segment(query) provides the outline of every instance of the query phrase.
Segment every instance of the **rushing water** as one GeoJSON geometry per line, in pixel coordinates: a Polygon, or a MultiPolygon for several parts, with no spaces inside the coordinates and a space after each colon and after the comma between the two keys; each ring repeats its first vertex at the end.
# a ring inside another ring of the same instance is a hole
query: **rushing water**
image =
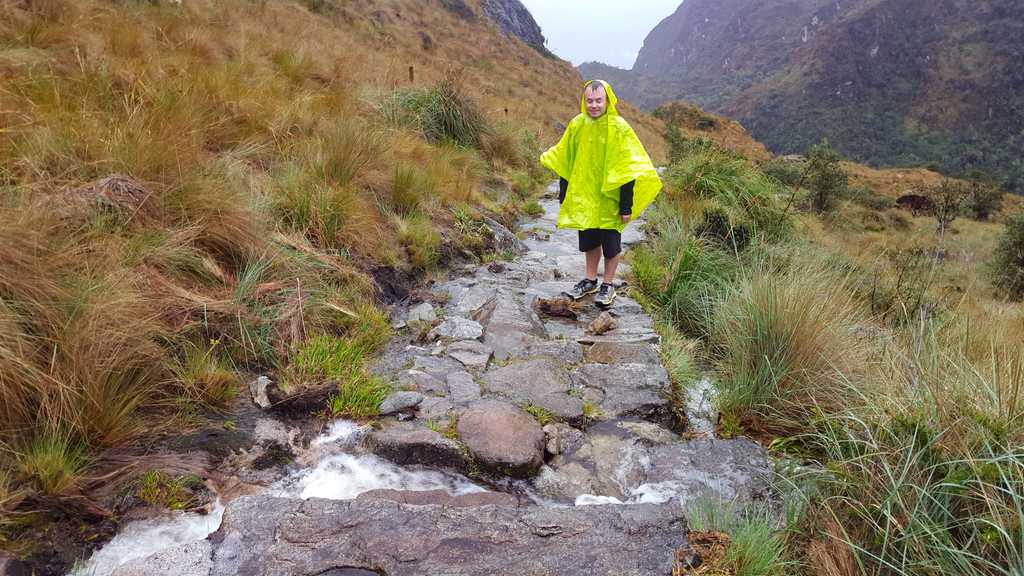
{"type": "Polygon", "coordinates": [[[218,500],[209,514],[188,513],[180,512],[172,516],[139,521],[126,525],[117,536],[95,553],[88,561],[72,570],[71,576],[104,576],[110,574],[119,566],[132,560],[139,559],[164,550],[204,539],[219,527],[223,516],[224,507],[218,500]]]}
{"type": "MultiPolygon", "coordinates": [[[[310,451],[303,459],[314,462],[310,468],[300,469],[267,489],[271,495],[290,498],[352,499],[363,493],[378,489],[390,489],[416,491],[444,490],[453,495],[487,491],[462,476],[436,471],[400,467],[373,455],[353,453],[366,428],[349,421],[337,421],[310,443],[310,451]]],[[[85,563],[73,569],[69,576],[106,576],[125,563],[182,545],[204,539],[219,528],[225,507],[218,500],[210,514],[178,513],[172,516],[134,522],[125,526],[116,537],[98,551],[85,563]]]]}

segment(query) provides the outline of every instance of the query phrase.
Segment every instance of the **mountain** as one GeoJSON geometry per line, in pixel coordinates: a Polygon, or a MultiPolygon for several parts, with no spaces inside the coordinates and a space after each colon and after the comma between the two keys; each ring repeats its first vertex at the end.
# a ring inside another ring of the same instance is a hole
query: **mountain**
{"type": "Polygon", "coordinates": [[[648,36],[632,70],[624,71],[590,64],[579,67],[583,76],[617,76],[621,96],[649,109],[669,100],[684,99],[737,119],[775,153],[801,152],[824,137],[850,158],[875,165],[932,165],[954,175],[978,168],[1000,176],[1008,189],[1024,193],[1024,95],[1024,3],[1014,0],[846,0],[686,0],[675,13],[661,22],[648,36]]]}

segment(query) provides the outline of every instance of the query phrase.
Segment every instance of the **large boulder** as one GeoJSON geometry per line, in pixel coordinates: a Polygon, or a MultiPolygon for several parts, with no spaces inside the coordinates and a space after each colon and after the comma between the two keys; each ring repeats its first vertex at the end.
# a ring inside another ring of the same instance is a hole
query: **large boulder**
{"type": "Polygon", "coordinates": [[[460,415],[457,426],[459,438],[466,447],[474,461],[486,470],[513,477],[529,477],[537,471],[543,462],[545,436],[540,426],[533,417],[513,405],[498,401],[484,400],[473,404],[460,415]]]}
{"type": "Polygon", "coordinates": [[[411,423],[396,422],[386,426],[380,430],[375,430],[365,438],[366,447],[383,458],[401,465],[422,465],[453,468],[463,470],[467,467],[466,459],[460,446],[437,432],[411,423]]]}
{"type": "Polygon", "coordinates": [[[470,507],[406,504],[378,499],[340,501],[280,499],[260,496],[240,498],[229,504],[222,527],[211,539],[215,541],[213,574],[249,576],[305,576],[317,574],[382,574],[410,576],[491,576],[498,574],[561,576],[638,576],[672,574],[674,551],[686,545],[686,525],[681,509],[675,505],[602,506],[555,508],[490,505],[470,507]]]}

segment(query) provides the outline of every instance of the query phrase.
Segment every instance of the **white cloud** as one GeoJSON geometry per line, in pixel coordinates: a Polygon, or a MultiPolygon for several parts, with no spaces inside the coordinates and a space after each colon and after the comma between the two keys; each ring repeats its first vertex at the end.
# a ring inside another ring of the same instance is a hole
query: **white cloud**
{"type": "Polygon", "coordinates": [[[547,47],[556,54],[576,65],[588,61],[597,61],[623,68],[631,68],[647,34],[663,19],[674,12],[682,0],[635,0],[631,1],[613,0],[520,0],[531,12],[548,40],[547,47]]]}

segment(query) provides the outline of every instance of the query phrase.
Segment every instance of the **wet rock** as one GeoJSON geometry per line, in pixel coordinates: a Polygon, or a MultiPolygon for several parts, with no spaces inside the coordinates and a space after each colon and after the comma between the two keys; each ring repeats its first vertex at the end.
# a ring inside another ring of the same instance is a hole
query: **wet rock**
{"type": "Polygon", "coordinates": [[[579,423],[582,418],[583,400],[570,394],[571,386],[571,379],[567,370],[558,362],[549,358],[542,358],[532,360],[518,361],[501,368],[491,371],[484,375],[483,382],[488,392],[499,394],[521,403],[527,403],[545,409],[561,419],[573,423],[579,423]]]}
{"type": "Polygon", "coordinates": [[[766,454],[760,446],[748,439],[726,440],[681,440],[674,434],[652,423],[625,420],[603,422],[590,427],[580,445],[572,450],[563,449],[561,454],[552,458],[533,482],[536,489],[549,498],[571,502],[582,496],[610,497],[625,502],[662,502],[672,499],[688,504],[703,496],[744,504],[767,497],[770,470],[766,454]]]}
{"type": "Polygon", "coordinates": [[[0,575],[5,576],[31,576],[32,572],[27,564],[26,564],[7,552],[0,550],[0,575]]]}
{"type": "Polygon", "coordinates": [[[428,338],[432,340],[442,339],[451,341],[460,340],[471,340],[478,339],[483,336],[483,328],[478,322],[457,316],[447,319],[428,333],[428,338]]]}
{"type": "Polygon", "coordinates": [[[492,505],[467,508],[431,505],[417,506],[377,499],[340,501],[313,500],[305,501],[263,497],[243,497],[229,504],[222,527],[216,535],[213,574],[272,574],[276,576],[304,576],[329,573],[333,570],[366,570],[406,576],[475,576],[501,574],[567,576],[671,574],[674,551],[685,546],[687,529],[681,508],[674,505],[596,506],[573,508],[520,507],[492,505]]]}
{"type": "Polygon", "coordinates": [[[271,408],[271,402],[267,394],[267,389],[272,383],[268,377],[264,376],[259,376],[258,378],[250,382],[248,387],[254,403],[260,408],[265,410],[271,408]]]}
{"type": "Polygon", "coordinates": [[[390,394],[380,405],[380,415],[385,416],[416,407],[423,401],[424,395],[418,392],[412,391],[401,391],[390,394]]]}
{"type": "Polygon", "coordinates": [[[513,477],[530,477],[543,464],[544,434],[534,418],[519,408],[503,402],[485,400],[472,404],[459,418],[457,428],[459,437],[475,461],[486,470],[513,477]]]}
{"type": "Polygon", "coordinates": [[[467,463],[461,448],[458,444],[429,429],[410,423],[399,422],[374,431],[367,436],[365,441],[367,448],[376,454],[397,464],[404,465],[421,465],[465,469],[467,463]]]}
{"type": "Polygon", "coordinates": [[[437,315],[432,305],[426,301],[409,310],[406,320],[407,324],[412,326],[417,325],[431,325],[437,321],[437,315]]]}
{"type": "Polygon", "coordinates": [[[520,503],[517,498],[510,494],[499,492],[478,492],[456,495],[454,496],[443,490],[419,491],[408,491],[385,489],[378,489],[358,495],[357,500],[388,500],[400,503],[420,506],[435,505],[453,507],[475,507],[487,505],[495,505],[516,506],[520,503]]]}
{"type": "MultiPolygon", "coordinates": [[[[213,547],[207,539],[175,547],[144,558],[130,561],[112,571],[111,576],[209,576],[213,563],[211,556],[213,547]]],[[[9,574],[0,570],[0,574],[9,574]]]]}
{"type": "Polygon", "coordinates": [[[444,381],[437,378],[421,370],[411,369],[399,373],[398,380],[400,387],[404,389],[412,389],[420,392],[426,395],[446,395],[446,387],[444,381]]]}
{"type": "Polygon", "coordinates": [[[545,450],[547,454],[554,456],[561,454],[564,451],[575,451],[583,440],[584,436],[583,432],[564,423],[555,423],[544,426],[543,430],[545,434],[546,442],[545,450]]]}
{"type": "Polygon", "coordinates": [[[493,355],[493,348],[475,340],[467,340],[453,343],[447,347],[446,351],[449,357],[453,358],[463,364],[466,368],[479,371],[485,371],[487,368],[493,355]]]}
{"type": "Polygon", "coordinates": [[[670,391],[670,380],[667,372],[661,365],[633,364],[584,364],[573,376],[581,387],[599,392],[595,397],[585,393],[587,398],[596,398],[604,417],[611,419],[627,416],[633,416],[654,422],[670,424],[671,418],[667,399],[670,391]]]}
{"type": "Polygon", "coordinates": [[[457,405],[468,404],[480,399],[481,395],[480,386],[469,373],[462,371],[449,374],[447,381],[448,391],[451,402],[457,405]]]}
{"type": "Polygon", "coordinates": [[[586,349],[585,356],[589,362],[604,364],[615,364],[632,363],[657,365],[661,364],[660,355],[650,343],[597,342],[586,349]]]}

